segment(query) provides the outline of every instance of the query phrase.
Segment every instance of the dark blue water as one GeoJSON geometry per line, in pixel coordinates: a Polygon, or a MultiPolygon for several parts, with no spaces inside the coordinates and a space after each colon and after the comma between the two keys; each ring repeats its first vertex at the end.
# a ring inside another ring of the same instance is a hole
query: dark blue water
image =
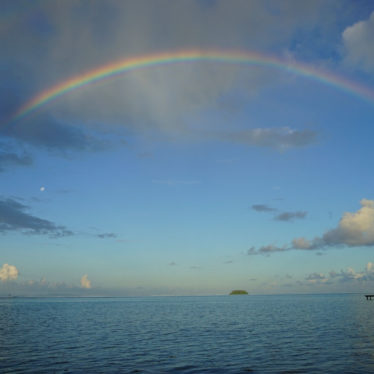
{"type": "Polygon", "coordinates": [[[0,299],[0,373],[26,372],[55,373],[63,372],[82,373],[264,373],[367,373],[374,372],[374,301],[366,301],[363,295],[286,295],[280,296],[232,296],[125,298],[121,299],[0,299]]]}

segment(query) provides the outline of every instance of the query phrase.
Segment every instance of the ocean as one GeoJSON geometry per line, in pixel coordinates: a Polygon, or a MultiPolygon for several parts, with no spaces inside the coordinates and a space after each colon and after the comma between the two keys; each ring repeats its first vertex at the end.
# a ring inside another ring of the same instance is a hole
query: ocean
{"type": "Polygon", "coordinates": [[[374,301],[367,301],[362,294],[327,294],[321,295],[220,296],[180,297],[104,298],[0,298],[0,373],[370,373],[374,372],[374,301]]]}

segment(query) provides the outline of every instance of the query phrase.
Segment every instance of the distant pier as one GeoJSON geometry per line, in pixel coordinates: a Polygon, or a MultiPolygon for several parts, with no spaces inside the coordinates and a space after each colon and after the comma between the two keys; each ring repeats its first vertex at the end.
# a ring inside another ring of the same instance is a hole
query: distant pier
{"type": "Polygon", "coordinates": [[[374,299],[374,294],[369,294],[365,295],[365,296],[367,300],[372,300],[373,297],[374,299]]]}

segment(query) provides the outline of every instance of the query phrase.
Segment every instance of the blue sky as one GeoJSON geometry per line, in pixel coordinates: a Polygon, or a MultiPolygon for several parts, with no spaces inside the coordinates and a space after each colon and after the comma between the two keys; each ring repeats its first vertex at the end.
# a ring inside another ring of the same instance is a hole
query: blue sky
{"type": "Polygon", "coordinates": [[[372,292],[374,285],[374,204],[372,163],[374,102],[287,70],[213,63],[172,64],[129,72],[117,79],[83,87],[41,107],[38,111],[13,124],[8,119],[28,100],[59,82],[119,59],[192,48],[256,52],[322,69],[374,91],[374,5],[372,1],[154,1],[62,1],[16,1],[0,2],[1,61],[0,66],[0,294],[35,295],[177,295],[226,294],[233,289],[245,289],[251,293],[330,292],[372,292]]]}

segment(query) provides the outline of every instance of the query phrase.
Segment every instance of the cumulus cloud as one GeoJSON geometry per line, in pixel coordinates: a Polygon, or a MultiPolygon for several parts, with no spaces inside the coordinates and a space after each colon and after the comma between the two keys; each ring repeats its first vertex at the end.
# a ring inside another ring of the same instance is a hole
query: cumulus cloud
{"type": "Polygon", "coordinates": [[[310,283],[317,284],[330,284],[337,281],[341,283],[350,282],[361,282],[374,281],[374,262],[368,262],[365,268],[361,271],[356,271],[351,267],[346,268],[339,271],[331,271],[327,274],[321,273],[316,272],[308,275],[304,278],[310,283]]]}
{"type": "Polygon", "coordinates": [[[299,249],[315,249],[314,244],[308,240],[302,237],[298,238],[296,238],[292,240],[292,248],[299,249]]]}
{"type": "Polygon", "coordinates": [[[325,283],[329,282],[329,278],[324,274],[322,273],[318,273],[314,272],[314,273],[308,275],[305,279],[310,283],[325,283]]]}
{"type": "MultiPolygon", "coordinates": [[[[47,280],[44,276],[38,280],[34,280],[32,279],[20,281],[18,279],[12,283],[12,294],[17,295],[34,296],[38,297],[39,296],[43,297],[48,296],[63,296],[70,297],[68,296],[99,295],[114,295],[110,290],[103,290],[99,288],[92,287],[88,279],[84,280],[85,287],[80,284],[75,284],[58,281],[53,281],[47,280]]],[[[3,288],[0,283],[0,295],[9,295],[9,287],[7,288],[4,281],[3,288]]]]}
{"type": "Polygon", "coordinates": [[[0,280],[4,282],[10,280],[15,280],[18,278],[19,272],[17,268],[13,265],[10,265],[6,263],[0,268],[0,280]]]}
{"type": "Polygon", "coordinates": [[[374,245],[374,200],[362,199],[361,202],[361,208],[355,213],[346,212],[341,219],[337,228],[328,231],[323,235],[322,240],[326,245],[338,245],[340,244],[350,246],[367,246],[374,245]]]}
{"type": "Polygon", "coordinates": [[[88,278],[88,275],[86,274],[84,275],[83,275],[80,281],[81,287],[86,289],[90,289],[91,287],[91,282],[88,278]]]}
{"type": "Polygon", "coordinates": [[[295,219],[303,219],[306,217],[307,213],[308,212],[302,211],[297,211],[295,212],[285,212],[281,213],[274,218],[275,220],[282,221],[291,221],[295,219]]]}
{"type": "Polygon", "coordinates": [[[346,62],[350,64],[358,67],[370,73],[374,72],[374,50],[373,46],[374,34],[374,12],[372,12],[368,20],[360,21],[345,29],[342,35],[342,37],[346,53],[346,62]]]}
{"type": "Polygon", "coordinates": [[[4,233],[10,231],[20,231],[29,234],[45,234],[54,237],[64,236],[74,234],[64,226],[59,226],[50,221],[31,215],[26,211],[30,208],[11,198],[6,199],[0,199],[0,233],[4,233]]]}
{"type": "Polygon", "coordinates": [[[290,245],[286,245],[281,247],[270,245],[263,246],[257,249],[253,247],[248,250],[248,254],[270,254],[274,252],[280,252],[294,249],[299,250],[313,250],[339,246],[346,246],[350,247],[359,246],[369,246],[374,245],[374,200],[362,199],[360,203],[362,207],[357,211],[352,213],[348,212],[344,213],[336,228],[327,231],[320,237],[316,237],[310,240],[303,237],[294,238],[290,245]]]}
{"type": "Polygon", "coordinates": [[[355,280],[367,280],[373,278],[372,275],[373,275],[371,271],[367,271],[366,268],[364,271],[360,272],[356,272],[353,268],[349,267],[345,270],[342,270],[338,273],[332,274],[332,271],[330,274],[331,277],[340,279],[341,282],[345,282],[355,280]]]}

